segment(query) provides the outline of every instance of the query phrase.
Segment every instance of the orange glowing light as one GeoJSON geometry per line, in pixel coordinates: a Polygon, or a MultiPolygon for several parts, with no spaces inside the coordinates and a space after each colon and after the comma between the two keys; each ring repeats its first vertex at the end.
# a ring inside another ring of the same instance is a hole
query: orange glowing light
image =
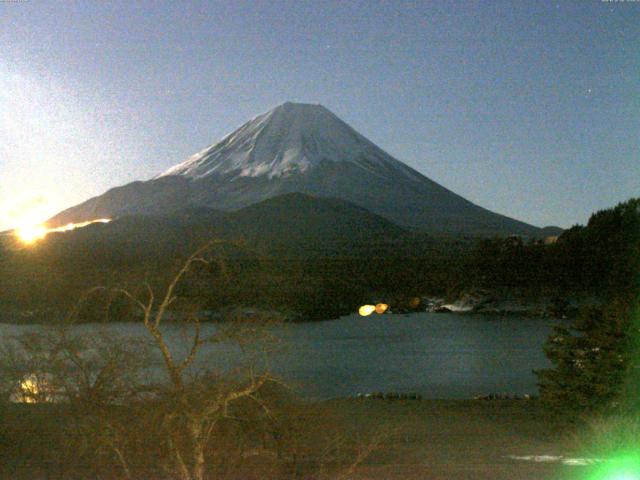
{"type": "Polygon", "coordinates": [[[39,240],[43,239],[47,233],[47,228],[43,225],[33,225],[19,228],[15,232],[17,236],[23,243],[28,244],[32,244],[39,240]]]}
{"type": "Polygon", "coordinates": [[[372,314],[376,309],[377,308],[373,305],[364,305],[360,307],[358,311],[359,315],[364,316],[368,316],[372,314]]]}
{"type": "Polygon", "coordinates": [[[94,223],[107,223],[112,220],[108,218],[103,218],[77,223],[69,223],[60,227],[48,228],[42,224],[24,226],[17,229],[14,232],[20,241],[28,245],[30,245],[45,238],[48,233],[57,232],[66,232],[87,226],[94,223]]]}
{"type": "Polygon", "coordinates": [[[51,402],[56,401],[57,396],[53,384],[53,377],[48,374],[29,374],[22,379],[17,387],[10,396],[10,401],[17,403],[34,403],[51,402]]]}
{"type": "Polygon", "coordinates": [[[388,309],[388,305],[383,303],[378,303],[375,307],[375,312],[378,314],[382,314],[388,309]]]}
{"type": "Polygon", "coordinates": [[[112,220],[108,218],[103,218],[99,219],[77,223],[69,223],[63,226],[49,229],[48,228],[47,233],[52,232],[64,232],[87,226],[94,223],[107,223],[112,220]]]}

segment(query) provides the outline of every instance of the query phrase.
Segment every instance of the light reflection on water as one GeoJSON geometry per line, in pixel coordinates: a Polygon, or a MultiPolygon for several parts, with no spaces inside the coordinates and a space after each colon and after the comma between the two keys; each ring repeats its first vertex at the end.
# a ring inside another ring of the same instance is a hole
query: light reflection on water
{"type": "MultiPolygon", "coordinates": [[[[537,390],[532,370],[548,366],[542,347],[556,320],[518,317],[420,313],[408,315],[384,315],[364,318],[354,315],[332,321],[286,325],[275,332],[284,340],[284,346],[271,360],[272,370],[308,398],[320,399],[349,396],[376,391],[405,393],[416,392],[427,398],[466,398],[490,393],[535,394],[537,390]]],[[[239,350],[232,345],[210,345],[194,366],[195,370],[225,370],[238,362],[239,350]]],[[[88,335],[97,329],[121,336],[145,336],[143,325],[128,323],[103,325],[83,325],[76,327],[78,333],[88,335]]],[[[180,326],[168,324],[164,327],[171,347],[183,354],[189,349],[188,336],[180,326]]],[[[6,336],[41,327],[1,324],[0,335],[6,336]]],[[[204,324],[203,335],[212,334],[217,327],[213,324],[204,324]]],[[[149,365],[150,373],[160,374],[161,370],[155,365],[149,365]]]]}

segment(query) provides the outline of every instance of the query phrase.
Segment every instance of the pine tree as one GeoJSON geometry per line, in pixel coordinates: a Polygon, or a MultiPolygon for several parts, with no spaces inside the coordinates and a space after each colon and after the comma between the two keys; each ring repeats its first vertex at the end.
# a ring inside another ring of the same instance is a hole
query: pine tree
{"type": "Polygon", "coordinates": [[[586,228],[574,231],[569,245],[582,244],[580,271],[573,271],[574,276],[581,272],[589,278],[588,284],[599,289],[609,299],[603,306],[585,308],[568,327],[559,326],[554,329],[545,346],[545,353],[554,366],[549,369],[537,371],[541,400],[555,412],[561,414],[565,420],[576,419],[586,414],[611,412],[629,406],[629,391],[640,391],[638,369],[640,365],[636,359],[640,350],[640,331],[637,318],[638,295],[640,291],[640,199],[632,199],[611,209],[598,212],[591,217],[586,228]]]}
{"type": "Polygon", "coordinates": [[[626,372],[630,363],[629,320],[629,308],[620,301],[615,301],[605,307],[586,307],[569,327],[555,327],[545,347],[545,352],[554,368],[537,371],[541,399],[553,412],[571,420],[585,414],[612,411],[616,409],[626,372]]]}

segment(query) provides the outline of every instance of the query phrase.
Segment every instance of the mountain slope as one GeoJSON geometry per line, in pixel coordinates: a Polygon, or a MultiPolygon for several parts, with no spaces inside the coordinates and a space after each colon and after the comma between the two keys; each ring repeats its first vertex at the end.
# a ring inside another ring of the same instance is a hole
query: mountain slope
{"type": "Polygon", "coordinates": [[[228,216],[228,225],[225,229],[233,236],[242,236],[263,242],[278,243],[312,243],[325,245],[366,242],[399,238],[405,233],[401,228],[385,219],[351,203],[337,199],[312,197],[298,192],[278,196],[241,209],[228,216]]]}
{"type": "Polygon", "coordinates": [[[275,248],[304,249],[310,247],[336,247],[398,239],[406,234],[403,229],[383,218],[345,200],[313,197],[303,194],[293,193],[281,195],[233,212],[222,212],[203,207],[190,208],[166,214],[124,216],[109,223],[83,228],[61,234],[50,234],[41,249],[61,253],[68,252],[72,257],[76,251],[95,250],[94,256],[103,250],[115,253],[120,250],[146,256],[145,251],[176,253],[178,249],[185,255],[212,238],[247,241],[249,249],[259,245],[269,249],[275,248]]]}
{"type": "Polygon", "coordinates": [[[53,226],[97,218],[137,214],[169,213],[191,206],[204,206],[227,211],[236,210],[284,193],[298,192],[316,196],[338,198],[354,203],[405,227],[429,232],[477,235],[512,234],[538,235],[538,228],[484,209],[455,194],[389,155],[321,105],[285,103],[266,113],[254,118],[220,141],[146,182],[136,182],[116,188],[60,213],[49,221],[53,226]]]}

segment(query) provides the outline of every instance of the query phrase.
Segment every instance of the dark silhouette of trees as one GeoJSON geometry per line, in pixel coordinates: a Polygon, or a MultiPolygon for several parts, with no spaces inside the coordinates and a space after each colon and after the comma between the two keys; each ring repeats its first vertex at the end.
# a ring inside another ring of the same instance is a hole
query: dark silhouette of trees
{"type": "Polygon", "coordinates": [[[556,327],[546,344],[545,351],[554,367],[538,372],[542,400],[566,419],[573,419],[596,412],[609,413],[632,401],[637,404],[634,395],[620,395],[640,389],[637,375],[639,346],[638,303],[640,291],[640,200],[636,199],[620,204],[614,208],[593,214],[586,227],[572,229],[561,236],[558,247],[565,261],[562,266],[568,270],[577,269],[574,273],[586,288],[600,292],[605,300],[603,305],[584,308],[568,327],[556,327]]]}

